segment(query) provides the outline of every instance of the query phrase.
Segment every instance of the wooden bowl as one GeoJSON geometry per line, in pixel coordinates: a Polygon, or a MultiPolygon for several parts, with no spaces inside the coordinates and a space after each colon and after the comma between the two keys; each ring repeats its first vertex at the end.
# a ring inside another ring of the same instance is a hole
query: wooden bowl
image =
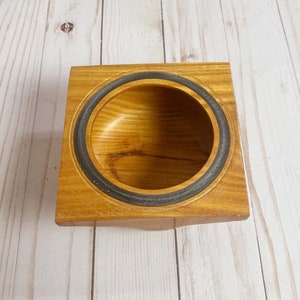
{"type": "Polygon", "coordinates": [[[241,158],[234,101],[231,86],[230,70],[228,64],[175,64],[168,65],[76,67],[72,69],[70,81],[66,115],[64,140],[57,205],[56,220],[59,224],[73,224],[82,221],[95,221],[103,219],[152,217],[212,217],[240,219],[248,216],[248,207],[243,166],[241,158]],[[224,188],[230,178],[235,181],[224,188]],[[215,80],[209,77],[215,74],[215,80]]]}

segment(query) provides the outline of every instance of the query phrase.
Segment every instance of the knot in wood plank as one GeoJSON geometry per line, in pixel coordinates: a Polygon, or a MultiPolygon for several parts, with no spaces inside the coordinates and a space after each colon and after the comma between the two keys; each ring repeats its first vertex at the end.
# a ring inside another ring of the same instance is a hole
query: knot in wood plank
{"type": "Polygon", "coordinates": [[[74,28],[74,24],[70,22],[67,22],[63,23],[60,27],[60,28],[63,32],[67,33],[71,32],[74,28]]]}

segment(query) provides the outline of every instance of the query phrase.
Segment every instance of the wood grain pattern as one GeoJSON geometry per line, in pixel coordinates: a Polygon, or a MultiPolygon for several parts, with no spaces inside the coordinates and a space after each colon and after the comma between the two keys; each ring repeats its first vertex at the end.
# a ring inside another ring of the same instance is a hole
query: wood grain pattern
{"type": "Polygon", "coordinates": [[[299,1],[295,0],[291,0],[285,1],[278,0],[276,2],[278,10],[279,17],[284,31],[284,37],[285,37],[289,53],[290,53],[293,64],[292,65],[294,71],[297,77],[297,84],[299,90],[300,74],[300,56],[299,52],[300,44],[299,34],[300,20],[299,15],[300,17],[300,5],[299,1]]]}
{"type": "Polygon", "coordinates": [[[27,180],[28,164],[30,153],[30,147],[32,135],[33,121],[37,101],[37,97],[45,31],[45,23],[47,12],[47,3],[41,3],[37,0],[26,3],[21,3],[6,1],[2,1],[0,8],[1,27],[0,32],[0,128],[0,246],[0,299],[12,299],[14,287],[15,269],[18,262],[17,256],[20,233],[20,226],[25,188],[27,180]]]}
{"type": "MultiPolygon", "coordinates": [[[[158,223],[133,220],[129,223],[127,222],[108,227],[96,229],[95,244],[94,299],[178,299],[177,265],[174,230],[174,220],[169,221],[165,230],[153,230],[153,224],[158,223]]],[[[164,58],[163,47],[163,39],[161,23],[161,12],[160,1],[146,0],[147,1],[132,0],[128,1],[104,1],[103,19],[102,58],[102,64],[139,63],[162,62],[164,58]],[[118,20],[117,24],[114,20],[118,20]]]]}
{"type": "Polygon", "coordinates": [[[141,3],[136,0],[125,1],[114,0],[112,1],[104,1],[104,9],[103,13],[105,17],[103,24],[102,51],[101,56],[102,64],[126,64],[149,63],[163,62],[163,38],[160,13],[160,1],[156,0],[153,1],[145,0],[141,3]],[[117,18],[118,22],[115,21],[117,18]]]}
{"type": "Polygon", "coordinates": [[[30,151],[30,157],[20,228],[17,262],[15,268],[13,287],[13,299],[73,298],[88,299],[91,293],[91,284],[93,229],[85,228],[60,230],[53,222],[59,165],[59,158],[61,146],[61,136],[64,118],[65,100],[70,66],[74,64],[88,64],[93,62],[93,51],[97,52],[97,48],[86,42],[89,37],[93,37],[93,26],[98,23],[97,30],[99,34],[101,21],[98,1],[90,1],[79,5],[70,0],[61,4],[57,1],[50,1],[48,12],[47,27],[44,44],[43,59],[39,64],[41,68],[37,96],[37,104],[34,119],[34,125],[30,151]],[[75,23],[73,31],[65,32],[61,30],[61,25],[68,21],[75,23]],[[87,22],[86,17],[91,9],[96,12],[87,22]]]}
{"type": "Polygon", "coordinates": [[[299,47],[299,0],[213,1],[116,1],[76,1],[31,1],[1,0],[0,5],[0,236],[0,299],[272,299],[299,299],[300,282],[299,177],[299,47]],[[54,214],[64,110],[70,65],[105,64],[163,62],[222,61],[230,60],[238,109],[238,114],[249,187],[253,208],[252,217],[245,222],[214,224],[171,229],[182,224],[169,218],[164,224],[134,220],[113,223],[109,226],[97,228],[62,228],[54,225],[54,214]]]}
{"type": "Polygon", "coordinates": [[[56,211],[56,222],[61,225],[72,223],[80,225],[81,221],[93,223],[98,220],[108,219],[171,217],[182,217],[199,216],[199,222],[203,222],[202,217],[207,221],[244,219],[249,216],[247,197],[235,107],[230,72],[229,63],[206,64],[166,64],[124,65],[72,68],[70,80],[66,112],[66,117],[56,211]],[[184,75],[187,80],[200,82],[202,87],[209,90],[223,112],[228,124],[228,138],[223,132],[222,139],[217,113],[196,93],[186,85],[155,79],[155,85],[171,88],[176,92],[180,91],[179,98],[167,98],[174,104],[162,105],[166,100],[165,96],[153,99],[153,82],[151,78],[117,88],[99,102],[92,113],[83,137],[87,142],[88,152],[80,155],[90,156],[95,166],[103,176],[115,185],[123,189],[122,197],[127,191],[144,195],[145,200],[133,201],[133,196],[129,199],[118,198],[105,190],[114,188],[109,186],[99,188],[92,183],[97,182],[97,178],[87,178],[89,171],[84,171],[82,166],[87,166],[78,153],[82,142],[74,140],[79,117],[91,98],[86,96],[107,85],[115,78],[124,78],[122,74],[135,74],[137,68],[142,72],[153,71],[184,75]],[[122,172],[111,167],[111,159],[106,163],[108,155],[130,152],[146,151],[160,159],[153,165],[161,170],[152,175],[148,170],[143,174],[144,164],[141,168],[138,163],[145,163],[145,157],[140,155],[130,155],[126,164],[117,165],[121,168],[128,167],[122,172]],[[163,206],[150,202],[154,194],[162,203],[165,193],[179,192],[187,187],[191,187],[207,173],[216,178],[200,191],[179,202],[165,202],[163,206]],[[199,121],[199,114],[201,119],[204,111],[207,115],[207,120],[211,122],[211,132],[213,139],[210,144],[211,152],[206,158],[207,163],[200,162],[202,167],[195,170],[199,149],[203,142],[203,137],[196,132],[203,132],[203,126],[199,121]],[[228,143],[228,151],[220,170],[214,176],[211,166],[219,159],[218,154],[224,152],[224,137],[228,143]],[[139,89],[139,97],[135,100],[130,96],[131,110],[127,111],[128,107],[126,93],[140,87],[144,89],[146,85],[152,91],[142,95],[139,89]],[[185,172],[189,172],[188,179],[186,173],[175,171],[181,158],[184,158],[185,172]],[[167,166],[166,174],[163,174],[164,158],[176,157],[177,166],[173,160],[167,166]],[[134,117],[135,125],[130,127],[127,122],[127,113],[134,117]],[[122,108],[121,121],[116,116],[116,106],[122,108]],[[151,182],[142,181],[142,186],[133,184],[149,177],[151,182]],[[189,96],[182,105],[182,92],[189,96]],[[168,125],[177,113],[176,124],[168,125]],[[163,120],[156,114],[161,112],[163,108],[163,120]],[[198,114],[189,120],[191,112],[198,114]],[[193,157],[192,168],[187,163],[193,157]],[[175,175],[175,179],[162,179],[175,175]],[[116,124],[126,122],[116,129],[116,124]],[[94,137],[102,138],[93,143],[94,137]],[[189,112],[188,116],[183,116],[184,111],[189,112]],[[190,101],[194,105],[185,107],[190,101]],[[95,154],[94,149],[102,152],[95,154]],[[148,131],[140,132],[145,127],[148,131]],[[109,133],[104,132],[108,127],[109,133]]]}
{"type": "MultiPolygon", "coordinates": [[[[180,287],[180,292],[183,299],[264,299],[264,289],[260,269],[254,222],[252,215],[246,222],[238,223],[202,225],[191,227],[176,228],[178,251],[180,287]],[[235,242],[242,239],[241,243],[235,242]],[[236,275],[237,269],[239,276],[236,275]]],[[[167,61],[200,61],[204,60],[217,61],[228,61],[226,43],[223,28],[223,21],[218,1],[175,1],[163,1],[165,44],[167,61]],[[201,14],[201,18],[197,17],[201,14]]],[[[237,103],[241,102],[241,98],[236,98],[237,103]]]]}
{"type": "Polygon", "coordinates": [[[88,131],[86,137],[91,154],[91,158],[93,162],[109,180],[113,180],[132,187],[149,190],[164,189],[177,185],[189,179],[204,167],[212,151],[214,136],[212,124],[204,108],[197,103],[192,97],[180,90],[165,86],[166,85],[148,82],[129,87],[119,93],[106,104],[91,116],[88,125],[88,131]]]}
{"type": "Polygon", "coordinates": [[[233,69],[236,74],[236,97],[244,100],[241,106],[241,117],[244,121],[245,131],[244,140],[245,152],[250,170],[249,182],[252,187],[253,203],[259,245],[267,297],[270,298],[299,299],[299,245],[299,230],[295,230],[299,225],[299,186],[298,182],[299,174],[299,161],[298,157],[299,139],[291,137],[297,136],[300,128],[299,115],[299,92],[293,68],[284,33],[276,5],[271,1],[265,1],[261,3],[247,3],[235,1],[230,5],[223,3],[222,7],[226,30],[230,59],[234,58],[233,69]],[[273,35],[269,34],[272,29],[273,35]]]}

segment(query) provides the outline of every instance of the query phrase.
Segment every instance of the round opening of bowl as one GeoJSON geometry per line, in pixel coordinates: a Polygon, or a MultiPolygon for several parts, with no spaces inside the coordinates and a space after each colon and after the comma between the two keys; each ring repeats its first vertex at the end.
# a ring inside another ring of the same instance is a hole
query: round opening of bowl
{"type": "Polygon", "coordinates": [[[97,110],[87,135],[87,142],[93,160],[99,172],[109,180],[121,183],[134,188],[150,190],[169,188],[184,182],[192,177],[201,170],[207,161],[212,151],[214,136],[212,123],[206,111],[198,101],[183,91],[178,89],[160,85],[149,84],[130,87],[122,91],[113,97],[97,110]]]}

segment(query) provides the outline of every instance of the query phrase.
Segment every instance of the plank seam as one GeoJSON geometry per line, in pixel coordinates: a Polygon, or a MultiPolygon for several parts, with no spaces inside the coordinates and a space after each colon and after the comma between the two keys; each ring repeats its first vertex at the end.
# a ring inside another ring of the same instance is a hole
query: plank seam
{"type": "Polygon", "coordinates": [[[103,29],[104,25],[103,27],[104,21],[103,23],[104,15],[104,2],[106,1],[102,0],[102,5],[101,10],[102,8],[101,15],[101,23],[100,40],[100,54],[99,52],[100,60],[99,58],[100,62],[100,65],[104,64],[103,63],[102,52],[103,54],[103,29]]]}
{"type": "MultiPolygon", "coordinates": [[[[177,236],[176,223],[176,219],[174,219],[174,225],[175,225],[173,230],[174,230],[175,249],[176,263],[177,288],[178,294],[178,300],[181,300],[181,294],[180,275],[179,264],[178,245],[177,236]]],[[[160,0],[161,12],[161,27],[162,33],[163,51],[163,55],[164,63],[166,63],[166,52],[165,39],[164,20],[164,16],[163,5],[162,0],[160,0]]]]}
{"type": "Polygon", "coordinates": [[[162,33],[163,49],[163,53],[164,63],[166,63],[166,55],[165,40],[164,24],[164,20],[163,7],[162,0],[160,0],[161,10],[161,15],[160,13],[161,21],[161,27],[162,33]]]}
{"type": "Polygon", "coordinates": [[[177,277],[178,294],[178,299],[181,300],[181,290],[180,277],[179,262],[178,247],[177,230],[178,229],[174,228],[175,244],[176,263],[177,277]]]}
{"type": "Polygon", "coordinates": [[[91,298],[89,299],[93,300],[94,299],[94,295],[95,273],[95,259],[96,237],[96,228],[94,225],[93,229],[93,233],[92,250],[92,261],[91,280],[91,298]]]}
{"type": "MultiPolygon", "coordinates": [[[[95,259],[96,251],[96,235],[97,231],[96,230],[96,226],[93,227],[93,231],[92,252],[92,259],[91,264],[92,262],[91,279],[91,290],[90,299],[93,300],[94,300],[95,286],[95,263],[96,257],[95,259]]],[[[104,0],[102,0],[101,11],[101,20],[100,39],[100,43],[99,62],[101,66],[103,62],[102,58],[103,48],[103,29],[104,9],[104,0]]]]}

